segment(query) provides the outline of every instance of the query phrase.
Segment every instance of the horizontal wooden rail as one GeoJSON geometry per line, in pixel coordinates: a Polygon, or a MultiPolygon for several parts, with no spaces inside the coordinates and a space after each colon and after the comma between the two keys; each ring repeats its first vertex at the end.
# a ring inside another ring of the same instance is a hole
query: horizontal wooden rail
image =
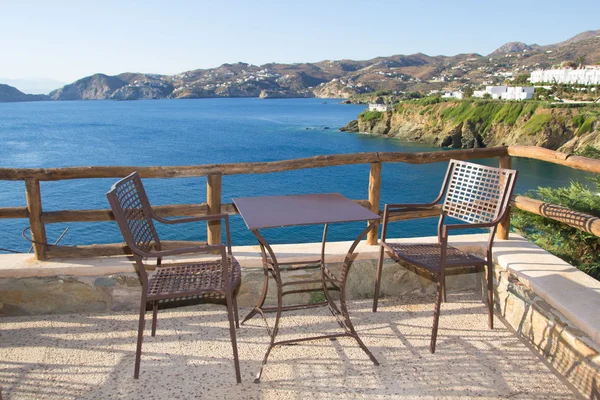
{"type": "MultiPolygon", "coordinates": [[[[131,250],[127,247],[125,243],[113,243],[111,244],[100,244],[81,246],[49,246],[46,253],[48,258],[80,258],[104,256],[131,255],[131,250]]],[[[439,216],[441,209],[441,204],[432,209],[404,212],[400,215],[391,215],[390,221],[406,220],[431,217],[439,216]]],[[[160,241],[164,249],[168,249],[180,247],[186,247],[206,244],[206,242],[182,241],[160,241]]],[[[366,207],[370,206],[368,200],[357,200],[355,202],[366,207]]],[[[224,205],[221,207],[228,207],[232,205],[224,205]]]]}
{"type": "Polygon", "coordinates": [[[28,208],[26,207],[9,207],[5,208],[0,208],[0,219],[7,218],[28,218],[29,216],[28,208]]]}
{"type": "Polygon", "coordinates": [[[348,154],[326,155],[298,159],[268,162],[200,165],[190,166],[154,166],[150,167],[136,166],[97,166],[54,168],[0,168],[0,180],[23,180],[29,178],[34,178],[40,181],[50,181],[74,179],[103,178],[121,178],[135,171],[139,172],[141,177],[149,178],[197,177],[212,174],[232,175],[239,174],[261,174],[302,169],[380,162],[402,162],[414,164],[420,164],[447,161],[451,159],[467,160],[502,156],[507,154],[507,150],[504,146],[493,148],[411,153],[399,152],[377,152],[348,154]]]}
{"type": "MultiPolygon", "coordinates": [[[[84,222],[92,222],[111,221],[115,219],[110,209],[98,209],[96,210],[65,210],[42,212],[42,218],[45,223],[84,222]]],[[[201,216],[208,215],[208,208],[205,202],[200,204],[179,204],[171,205],[153,206],[153,210],[161,217],[170,217],[201,216]]],[[[26,208],[0,208],[0,218],[27,218],[28,214],[26,208]]],[[[222,204],[220,209],[223,214],[233,215],[238,213],[234,205],[230,203],[226,204],[222,204]]],[[[370,204],[368,200],[353,200],[357,203],[367,208],[370,204]]]]}
{"type": "MultiPolygon", "coordinates": [[[[66,210],[43,212],[43,218],[45,223],[70,222],[85,222],[108,221],[114,220],[114,215],[110,209],[103,209],[99,210],[66,210]]],[[[181,204],[171,205],[153,206],[153,210],[161,217],[194,216],[207,215],[207,206],[205,202],[201,204],[181,204]]]]}
{"type": "Polygon", "coordinates": [[[594,235],[600,238],[600,218],[584,213],[571,210],[566,207],[550,204],[534,199],[522,196],[516,196],[512,203],[513,206],[519,209],[551,219],[556,221],[561,222],[594,235]]]}
{"type": "MultiPolygon", "coordinates": [[[[57,258],[82,258],[104,256],[131,255],[131,251],[125,243],[113,243],[111,244],[98,244],[83,246],[49,246],[46,252],[48,258],[56,259],[57,258]]],[[[192,241],[161,241],[161,243],[163,250],[176,249],[176,248],[196,246],[203,246],[207,244],[206,242],[192,241]]]]}
{"type": "Polygon", "coordinates": [[[508,146],[508,156],[520,157],[549,162],[593,173],[600,173],[600,160],[583,157],[555,151],[535,146],[508,146]]]}

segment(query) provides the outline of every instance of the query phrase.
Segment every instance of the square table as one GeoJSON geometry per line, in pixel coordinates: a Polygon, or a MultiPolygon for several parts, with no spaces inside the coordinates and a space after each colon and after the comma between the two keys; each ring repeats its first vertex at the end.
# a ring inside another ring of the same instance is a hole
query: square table
{"type": "Polygon", "coordinates": [[[242,324],[258,313],[263,317],[271,340],[256,378],[255,382],[259,382],[264,366],[273,347],[280,345],[325,338],[333,338],[345,336],[353,337],[376,366],[380,364],[359,337],[351,322],[346,303],[345,294],[346,280],[353,258],[354,249],[370,230],[374,228],[381,217],[360,205],[338,193],[316,194],[235,198],[233,202],[249,229],[256,237],[260,246],[265,277],[262,292],[256,306],[243,320],[242,324]],[[271,247],[258,230],[261,229],[315,224],[324,225],[320,259],[288,262],[279,262],[271,247]],[[337,318],[339,325],[344,329],[343,333],[316,336],[305,338],[281,341],[275,341],[282,311],[328,306],[333,315],[337,318]],[[370,221],[367,227],[356,237],[345,258],[340,277],[336,277],[325,265],[325,248],[328,225],[332,223],[357,222],[358,221],[370,221]],[[326,300],[320,303],[292,305],[282,306],[283,287],[294,285],[303,285],[309,283],[321,283],[326,300]],[[321,279],[297,280],[283,283],[281,277],[280,266],[306,265],[307,264],[320,264],[321,279]],[[268,288],[269,274],[275,280],[277,288],[277,306],[264,306],[268,288]],[[341,313],[328,291],[328,283],[339,288],[341,313]],[[268,325],[264,315],[265,312],[276,312],[275,324],[271,330],[268,325]]]}

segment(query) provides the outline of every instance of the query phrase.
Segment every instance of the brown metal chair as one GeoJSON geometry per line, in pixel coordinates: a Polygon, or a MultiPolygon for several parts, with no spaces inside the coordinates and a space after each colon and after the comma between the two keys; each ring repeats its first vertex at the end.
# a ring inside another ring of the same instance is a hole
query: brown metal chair
{"type": "Polygon", "coordinates": [[[125,178],[115,183],[106,195],[125,241],[133,253],[137,272],[143,287],[141,301],[134,378],[139,378],[140,363],[146,310],[150,304],[153,310],[152,337],[156,332],[158,304],[161,300],[172,299],[182,300],[203,297],[215,297],[224,296],[227,308],[237,383],[241,380],[235,328],[239,328],[238,313],[235,292],[240,285],[241,277],[240,265],[232,255],[228,216],[224,214],[168,220],[160,217],[153,212],[138,173],[134,172],[125,178]],[[224,220],[226,229],[226,244],[187,247],[168,250],[162,250],[161,243],[154,226],[153,219],[163,224],[174,224],[201,221],[224,220]],[[205,261],[161,264],[162,257],[186,254],[216,252],[221,256],[205,261]],[[146,265],[144,261],[147,257],[157,259],[156,265],[146,265]],[[156,267],[156,271],[149,277],[147,271],[156,267]]]}
{"type": "Polygon", "coordinates": [[[404,261],[406,266],[415,272],[429,278],[437,283],[437,290],[430,350],[434,354],[436,342],[441,301],[446,301],[445,277],[447,273],[475,272],[487,265],[487,286],[488,318],[489,328],[493,329],[493,279],[492,246],[498,223],[506,216],[518,171],[484,166],[463,161],[451,160],[439,195],[433,202],[425,204],[386,204],[384,211],[373,306],[373,312],[377,311],[384,252],[388,253],[395,261],[404,261]],[[438,225],[438,243],[430,244],[407,244],[386,242],[387,225],[392,215],[408,211],[431,209],[445,196],[438,225]],[[474,228],[490,228],[485,259],[473,254],[466,253],[448,244],[449,231],[474,228]],[[466,224],[445,224],[446,216],[465,222],[466,224]]]}

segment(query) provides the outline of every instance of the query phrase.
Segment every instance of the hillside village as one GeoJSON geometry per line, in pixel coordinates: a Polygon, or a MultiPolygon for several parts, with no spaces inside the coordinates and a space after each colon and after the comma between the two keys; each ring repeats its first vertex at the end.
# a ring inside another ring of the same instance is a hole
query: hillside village
{"type": "MultiPolygon", "coordinates": [[[[396,95],[404,95],[412,93],[426,94],[436,91],[451,93],[468,89],[481,90],[486,86],[496,86],[522,80],[522,76],[544,80],[560,80],[564,73],[552,68],[567,66],[595,82],[599,73],[595,63],[600,63],[600,30],[584,32],[563,42],[546,46],[532,45],[516,42],[507,43],[486,56],[474,53],[451,56],[430,56],[420,53],[409,55],[397,55],[361,61],[347,60],[328,60],[315,63],[282,64],[272,63],[259,66],[245,63],[224,64],[216,68],[192,70],[173,75],[134,73],[125,73],[113,76],[97,74],[83,78],[54,91],[47,96],[28,98],[22,93],[11,98],[15,101],[35,100],[124,100],[174,98],[241,97],[281,98],[290,97],[350,98],[368,93],[384,92],[396,95]],[[585,69],[578,68],[582,62],[586,65],[585,69]],[[548,73],[538,73],[553,69],[548,73]]],[[[1,100],[10,101],[10,97],[1,100]]]]}

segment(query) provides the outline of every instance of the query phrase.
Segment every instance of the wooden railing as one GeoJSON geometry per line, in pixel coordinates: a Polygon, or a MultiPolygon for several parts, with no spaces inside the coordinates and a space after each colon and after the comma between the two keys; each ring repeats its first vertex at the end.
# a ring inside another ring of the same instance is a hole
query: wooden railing
{"type": "MultiPolygon", "coordinates": [[[[144,178],[207,177],[207,203],[157,206],[155,210],[161,216],[186,216],[222,213],[235,214],[237,209],[231,204],[221,204],[222,175],[257,174],[356,164],[370,164],[368,200],[354,200],[376,213],[381,213],[380,206],[381,174],[382,164],[400,162],[419,164],[447,161],[451,159],[468,160],[499,157],[499,167],[511,167],[511,157],[523,157],[551,162],[590,172],[600,173],[600,161],[556,152],[536,147],[513,146],[494,148],[412,153],[389,152],[330,155],[282,161],[188,166],[155,166],[151,167],[113,166],[20,169],[12,168],[0,168],[0,180],[20,180],[25,182],[27,207],[14,207],[0,208],[0,218],[28,218],[36,258],[42,260],[54,257],[87,257],[105,255],[128,254],[129,250],[123,243],[85,246],[47,246],[45,224],[61,222],[84,222],[107,221],[115,219],[109,209],[93,210],[64,210],[44,211],[39,182],[75,179],[102,178],[121,178],[136,170],[144,178]]],[[[518,195],[513,202],[514,207],[558,220],[600,236],[600,221],[596,218],[561,207],[541,203],[518,195]]],[[[221,228],[219,223],[207,223],[207,243],[218,243],[221,239],[221,228]]],[[[392,220],[432,217],[440,214],[440,207],[432,210],[411,212],[392,220]]],[[[498,239],[508,239],[509,219],[502,223],[498,233],[498,239]]],[[[377,244],[377,226],[368,235],[367,240],[370,245],[377,244]]],[[[178,242],[167,242],[166,247],[181,244],[178,242]]]]}

